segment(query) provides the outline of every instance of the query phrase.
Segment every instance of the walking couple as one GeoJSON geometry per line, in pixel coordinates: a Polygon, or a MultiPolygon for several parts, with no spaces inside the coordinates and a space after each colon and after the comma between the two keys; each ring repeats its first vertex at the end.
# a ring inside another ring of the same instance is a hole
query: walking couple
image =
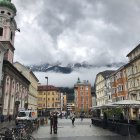
{"type": "Polygon", "coordinates": [[[52,129],[55,135],[56,133],[57,135],[57,122],[58,124],[57,112],[51,112],[50,115],[49,120],[50,118],[50,134],[52,134],[52,129]]]}

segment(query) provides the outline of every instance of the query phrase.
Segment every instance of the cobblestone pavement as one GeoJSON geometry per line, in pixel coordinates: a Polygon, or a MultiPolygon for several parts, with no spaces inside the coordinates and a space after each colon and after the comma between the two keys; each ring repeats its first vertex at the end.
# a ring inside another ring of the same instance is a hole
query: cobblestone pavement
{"type": "Polygon", "coordinates": [[[84,119],[82,123],[80,120],[81,119],[76,119],[75,124],[75,126],[73,127],[70,119],[59,119],[58,122],[58,133],[56,134],[50,134],[50,129],[49,124],[45,125],[40,127],[38,131],[34,132],[33,135],[36,139],[37,140],[135,140],[140,139],[140,137],[139,136],[135,137],[124,137],[109,131],[110,130],[106,130],[99,127],[93,126],[91,124],[91,120],[89,119],[84,119]]]}

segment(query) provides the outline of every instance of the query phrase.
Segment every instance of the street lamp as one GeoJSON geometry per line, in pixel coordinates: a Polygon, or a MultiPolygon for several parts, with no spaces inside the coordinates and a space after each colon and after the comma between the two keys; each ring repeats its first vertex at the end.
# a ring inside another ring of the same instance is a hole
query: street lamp
{"type": "Polygon", "coordinates": [[[47,78],[47,87],[48,85],[48,77],[45,77],[46,80],[47,78]]]}
{"type": "Polygon", "coordinates": [[[46,90],[46,106],[45,115],[47,111],[47,106],[48,108],[47,104],[48,100],[47,97],[47,93],[48,81],[48,77],[46,75],[45,79],[47,79],[47,83],[46,90]]]}

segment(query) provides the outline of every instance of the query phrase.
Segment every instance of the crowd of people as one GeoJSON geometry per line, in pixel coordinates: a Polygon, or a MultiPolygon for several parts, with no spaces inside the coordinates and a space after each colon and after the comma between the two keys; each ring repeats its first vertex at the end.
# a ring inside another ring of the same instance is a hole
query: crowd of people
{"type": "MultiPolygon", "coordinates": [[[[53,131],[54,134],[57,134],[57,130],[58,120],[58,116],[57,115],[58,113],[54,111],[55,112],[50,112],[49,121],[50,119],[50,133],[51,135],[53,131]]],[[[75,113],[71,113],[70,118],[72,121],[72,125],[74,126],[75,119],[76,117],[75,113]]]]}

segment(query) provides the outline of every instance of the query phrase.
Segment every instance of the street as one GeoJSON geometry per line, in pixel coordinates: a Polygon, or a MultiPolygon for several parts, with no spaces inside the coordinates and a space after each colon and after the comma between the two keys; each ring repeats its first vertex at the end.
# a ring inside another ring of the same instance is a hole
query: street
{"type": "Polygon", "coordinates": [[[50,129],[49,124],[45,125],[40,127],[38,131],[34,132],[33,135],[36,139],[37,140],[133,140],[131,139],[136,140],[140,138],[139,136],[133,137],[135,136],[131,136],[127,137],[121,136],[110,131],[105,129],[99,128],[101,127],[92,126],[91,124],[91,120],[89,119],[84,119],[82,123],[80,119],[76,119],[75,122],[75,126],[72,126],[71,121],[70,119],[59,119],[58,122],[58,133],[56,134],[50,134],[50,129]]]}

